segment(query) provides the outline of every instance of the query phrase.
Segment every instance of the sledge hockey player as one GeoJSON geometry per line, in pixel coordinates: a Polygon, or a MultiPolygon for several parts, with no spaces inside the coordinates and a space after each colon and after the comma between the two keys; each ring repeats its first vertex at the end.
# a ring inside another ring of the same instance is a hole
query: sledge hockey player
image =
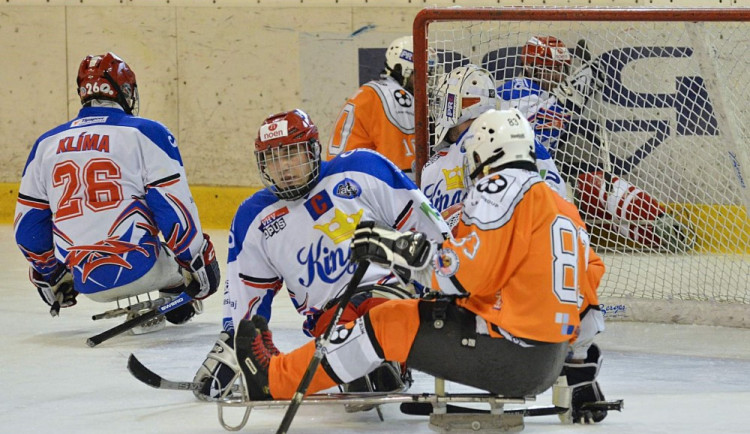
{"type": "MultiPolygon", "coordinates": [[[[74,306],[79,292],[98,302],[112,302],[159,290],[162,296],[178,294],[185,290],[196,300],[201,300],[215,292],[221,276],[211,240],[202,231],[197,210],[192,198],[175,137],[159,122],[137,117],[139,100],[135,73],[127,64],[112,52],[101,55],[87,55],[80,64],[77,75],[77,91],[83,106],[76,118],[45,133],[34,144],[23,172],[15,214],[15,240],[30,264],[30,278],[45,303],[52,307],[51,314],[56,315],[60,307],[74,306]],[[191,278],[187,286],[182,271],[191,278]]],[[[166,320],[175,324],[187,322],[201,307],[200,301],[192,302],[166,313],[166,320]]],[[[160,321],[139,331],[144,333],[164,327],[163,317],[160,321]]]]}
{"type": "MultiPolygon", "coordinates": [[[[495,83],[489,71],[472,64],[468,64],[454,69],[442,78],[435,93],[436,101],[434,106],[438,111],[431,116],[436,120],[435,125],[436,136],[434,154],[424,166],[421,177],[421,189],[430,200],[434,208],[440,212],[452,228],[457,223],[464,194],[463,177],[462,172],[464,153],[462,140],[471,124],[479,115],[488,110],[497,108],[495,83]]],[[[543,179],[564,198],[568,197],[566,187],[551,157],[540,143],[535,142],[536,164],[543,179]]]]}
{"type": "MultiPolygon", "coordinates": [[[[601,91],[602,80],[594,62],[584,62],[581,68],[571,74],[572,56],[565,44],[558,38],[551,36],[534,36],[524,45],[520,58],[523,69],[523,76],[507,81],[498,88],[501,108],[516,108],[525,114],[534,127],[537,137],[554,158],[558,145],[565,143],[575,128],[573,120],[584,112],[593,94],[601,91]]],[[[674,219],[656,199],[624,179],[603,170],[609,162],[588,162],[576,165],[568,163],[561,166],[568,182],[573,186],[578,207],[585,215],[609,221],[624,220],[615,227],[619,233],[643,246],[674,251],[684,248],[687,229],[674,219]],[[632,221],[650,221],[649,225],[639,224],[632,221]]],[[[599,147],[604,145],[596,133],[588,131],[586,136],[599,147]]]]}
{"type": "MultiPolygon", "coordinates": [[[[403,230],[415,229],[423,232],[432,239],[442,240],[450,230],[410,179],[380,154],[366,149],[349,151],[328,162],[321,162],[318,129],[304,111],[298,109],[269,116],[260,127],[255,144],[255,154],[259,172],[266,187],[243,202],[234,217],[229,236],[228,274],[224,305],[223,332],[194,379],[205,387],[195,393],[198,398],[225,396],[238,371],[231,356],[234,328],[243,319],[256,318],[256,325],[265,333],[271,314],[272,300],[284,283],[297,312],[306,317],[303,328],[308,337],[321,335],[331,320],[338,300],[356,268],[350,257],[350,240],[359,221],[375,221],[392,228],[403,230]]],[[[341,320],[348,322],[390,298],[408,298],[414,295],[404,284],[409,279],[395,275],[387,268],[371,267],[348,306],[341,320]]],[[[392,364],[386,364],[371,379],[376,390],[404,390],[408,382],[392,364]]],[[[350,389],[367,390],[360,382],[346,387],[350,389]]]]}
{"type": "MultiPolygon", "coordinates": [[[[490,110],[475,120],[466,139],[465,180],[469,189],[456,238],[437,243],[424,233],[398,231],[374,221],[360,222],[352,240],[353,261],[365,261],[408,272],[439,293],[432,299],[389,300],[351,322],[337,326],[306,392],[313,393],[366,374],[385,360],[406,363],[413,368],[452,381],[509,397],[534,396],[552,386],[564,364],[570,342],[576,339],[579,325],[578,305],[581,294],[590,291],[605,269],[588,244],[588,236],[573,207],[543,183],[534,163],[534,134],[529,122],[516,110],[502,111],[490,110]]],[[[245,318],[239,323],[234,342],[237,367],[242,370],[249,400],[291,399],[316,349],[312,341],[287,354],[277,353],[262,329],[245,318]]],[[[586,388],[596,384],[598,353],[594,350],[592,359],[577,369],[586,388]]],[[[573,408],[574,418],[585,420],[580,408],[573,408]]]]}
{"type": "MultiPolygon", "coordinates": [[[[435,115],[438,150],[424,167],[422,175],[422,191],[430,198],[434,207],[442,212],[445,219],[451,227],[457,230],[456,224],[460,220],[465,192],[463,181],[468,174],[463,173],[465,152],[464,140],[470,127],[481,114],[495,107],[497,103],[494,97],[495,84],[489,72],[472,64],[456,68],[443,77],[436,93],[437,102],[436,106],[440,111],[435,115]],[[447,197],[436,194],[444,184],[451,194],[447,197]],[[464,174],[457,180],[455,174],[464,174]]],[[[581,335],[568,357],[568,362],[578,364],[590,359],[587,354],[591,345],[593,352],[599,353],[598,347],[592,345],[594,336],[604,330],[604,319],[599,305],[597,291],[599,279],[592,291],[584,295],[579,314],[582,324],[581,335]]],[[[534,136],[535,164],[540,175],[549,187],[567,202],[567,193],[565,184],[553,160],[539,140],[539,135],[534,136]]],[[[576,400],[584,399],[584,402],[600,400],[601,393],[598,385],[576,389],[576,400]],[[590,388],[596,390],[596,399],[591,399],[590,388]]],[[[580,218],[578,212],[573,205],[569,204],[569,215],[580,218]]],[[[578,371],[573,371],[568,381],[572,384],[578,381],[575,377],[578,371]]]]}
{"type": "Polygon", "coordinates": [[[328,160],[344,152],[359,148],[371,149],[383,155],[413,179],[413,165],[415,157],[413,82],[413,42],[411,36],[403,36],[394,40],[387,49],[385,57],[385,69],[378,79],[370,81],[361,86],[354,95],[347,100],[337,120],[328,145],[328,160]]]}

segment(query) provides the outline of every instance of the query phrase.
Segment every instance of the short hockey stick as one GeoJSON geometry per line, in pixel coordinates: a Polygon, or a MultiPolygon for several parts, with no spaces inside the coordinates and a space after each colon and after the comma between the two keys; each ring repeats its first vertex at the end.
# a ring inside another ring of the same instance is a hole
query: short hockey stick
{"type": "MultiPolygon", "coordinates": [[[[522,414],[524,417],[529,416],[542,416],[562,414],[569,409],[565,407],[553,406],[543,406],[506,410],[502,413],[515,414],[522,414]]],[[[431,403],[423,402],[407,402],[400,405],[400,410],[403,414],[419,416],[429,416],[433,411],[433,407],[431,403]]],[[[600,401],[584,404],[581,408],[621,411],[624,406],[622,400],[616,400],[614,401],[600,401]]],[[[489,410],[447,404],[447,413],[490,413],[489,410]]]]}
{"type": "MultiPolygon", "coordinates": [[[[136,358],[134,354],[130,354],[128,361],[128,370],[138,380],[145,384],[158,389],[169,390],[182,390],[191,391],[198,390],[203,386],[202,383],[185,381],[181,382],[168,380],[155,373],[144,365],[136,358]]],[[[232,391],[235,392],[239,391],[239,385],[232,385],[232,391]]]]}
{"type": "MultiPolygon", "coordinates": [[[[529,416],[541,416],[562,414],[569,409],[557,406],[542,406],[540,407],[534,407],[515,409],[503,410],[503,414],[522,414],[524,417],[529,416]]],[[[431,403],[421,402],[406,402],[400,404],[400,410],[403,414],[419,416],[428,416],[433,413],[433,407],[431,403]]],[[[471,413],[478,414],[489,414],[490,410],[466,407],[450,404],[446,404],[446,409],[447,413],[454,414],[467,414],[471,413]]]]}
{"type": "Polygon", "coordinates": [[[323,357],[324,350],[330,341],[332,332],[334,328],[338,323],[344,310],[353,294],[364,276],[369,266],[369,262],[362,261],[358,263],[354,274],[342,296],[337,306],[332,319],[323,335],[315,341],[315,351],[312,358],[294,395],[278,429],[276,434],[286,434],[294,418],[306,392],[323,357]]]}
{"type": "Polygon", "coordinates": [[[152,300],[148,300],[132,304],[126,307],[113,309],[98,314],[92,315],[92,320],[97,321],[95,320],[107,319],[125,315],[132,312],[137,312],[146,309],[152,309],[170,302],[174,299],[174,296],[164,296],[152,300]]]}
{"type": "Polygon", "coordinates": [[[169,302],[163,305],[153,308],[149,311],[143,314],[126,321],[123,323],[87,339],[87,346],[94,347],[103,342],[129,330],[152,319],[164,314],[188,303],[193,300],[187,293],[182,292],[169,302]]]}

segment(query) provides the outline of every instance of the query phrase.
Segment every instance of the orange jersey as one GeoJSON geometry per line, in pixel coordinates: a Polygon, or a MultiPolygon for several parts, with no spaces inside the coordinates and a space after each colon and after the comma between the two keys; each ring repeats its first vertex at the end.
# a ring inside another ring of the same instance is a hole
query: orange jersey
{"type": "Polygon", "coordinates": [[[369,82],[361,87],[347,102],[337,120],[328,147],[328,160],[346,151],[361,148],[366,148],[376,151],[384,156],[413,179],[412,170],[414,159],[414,107],[412,95],[401,87],[395,80],[387,75],[380,79],[369,82]]]}
{"type": "Polygon", "coordinates": [[[536,172],[517,169],[507,169],[482,178],[464,199],[464,208],[457,232],[458,238],[443,242],[432,278],[433,288],[452,294],[469,293],[468,297],[459,299],[457,303],[485,319],[490,336],[547,342],[574,341],[579,323],[580,292],[587,292],[591,283],[587,274],[587,262],[590,257],[589,237],[576,212],[574,218],[569,217],[570,209],[561,210],[559,196],[546,185],[536,172]]]}
{"type": "MultiPolygon", "coordinates": [[[[580,285],[580,292],[583,299],[579,310],[583,313],[591,305],[595,306],[599,304],[597,291],[605,270],[605,266],[603,260],[594,252],[593,248],[589,247],[586,256],[587,267],[586,274],[586,281],[580,285]]],[[[578,210],[573,204],[565,200],[558,195],[555,200],[561,212],[572,220],[578,227],[585,228],[585,224],[580,217],[578,210]]],[[[585,244],[589,244],[588,237],[585,244]]]]}

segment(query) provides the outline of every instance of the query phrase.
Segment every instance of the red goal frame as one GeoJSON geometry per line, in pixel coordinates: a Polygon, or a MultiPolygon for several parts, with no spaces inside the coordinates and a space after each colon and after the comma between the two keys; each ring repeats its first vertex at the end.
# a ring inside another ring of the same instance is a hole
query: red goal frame
{"type": "Polygon", "coordinates": [[[429,128],[427,94],[427,40],[429,24],[434,22],[466,20],[482,21],[522,20],[529,21],[640,21],[685,22],[715,22],[750,21],[750,8],[606,8],[575,8],[503,7],[501,8],[427,8],[420,11],[416,16],[413,23],[413,31],[415,74],[414,85],[415,109],[415,134],[416,182],[420,182],[422,168],[427,161],[429,152],[429,128]]]}

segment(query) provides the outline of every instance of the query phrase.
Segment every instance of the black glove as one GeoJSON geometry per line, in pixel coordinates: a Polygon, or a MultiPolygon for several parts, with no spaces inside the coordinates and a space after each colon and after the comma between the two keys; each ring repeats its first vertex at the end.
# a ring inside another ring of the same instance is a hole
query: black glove
{"type": "Polygon", "coordinates": [[[418,271],[426,268],[436,252],[436,244],[428,239],[425,234],[418,232],[408,232],[402,233],[386,226],[372,221],[360,222],[355,232],[351,243],[352,255],[352,261],[359,261],[366,260],[391,269],[401,276],[410,275],[412,271],[418,271]]]}
{"type": "Polygon", "coordinates": [[[220,271],[214,248],[209,236],[203,233],[204,240],[200,252],[189,265],[182,265],[189,271],[193,278],[187,286],[185,292],[196,300],[201,300],[206,298],[215,292],[219,286],[220,276],[220,271]]]}
{"type": "Polygon", "coordinates": [[[599,348],[593,343],[588,351],[587,356],[583,363],[564,363],[563,373],[567,376],[568,386],[572,388],[572,400],[571,405],[573,422],[578,423],[587,424],[601,422],[607,415],[607,410],[595,408],[594,409],[584,408],[584,404],[599,401],[603,401],[605,398],[596,379],[602,362],[602,357],[599,348]]]}
{"type": "Polygon", "coordinates": [[[233,347],[233,336],[226,332],[221,332],[214,346],[197,372],[193,381],[203,385],[200,389],[194,390],[194,394],[198,399],[205,400],[214,399],[228,396],[231,392],[231,388],[239,376],[240,370],[235,359],[233,347]]]}
{"type": "MultiPolygon", "coordinates": [[[[167,321],[172,324],[178,325],[186,323],[195,315],[202,313],[202,301],[198,300],[191,300],[191,301],[167,312],[164,315],[167,321]]],[[[184,291],[187,292],[187,289],[182,285],[174,288],[160,290],[159,293],[160,297],[173,297],[178,295],[184,291]]]]}
{"type": "Polygon", "coordinates": [[[47,278],[46,278],[34,268],[30,266],[29,276],[30,280],[35,286],[44,302],[50,306],[53,306],[55,302],[59,302],[59,307],[69,307],[73,306],[77,303],[76,298],[78,293],[73,287],[73,278],[64,265],[59,264],[56,270],[47,278]]]}

